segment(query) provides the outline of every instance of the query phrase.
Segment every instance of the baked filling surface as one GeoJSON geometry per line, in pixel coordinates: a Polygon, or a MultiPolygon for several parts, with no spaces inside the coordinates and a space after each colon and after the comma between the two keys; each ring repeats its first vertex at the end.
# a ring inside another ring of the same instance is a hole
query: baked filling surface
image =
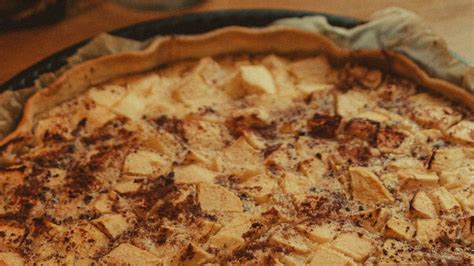
{"type": "Polygon", "coordinates": [[[177,62],[146,74],[126,77],[91,88],[85,93],[42,114],[31,135],[16,141],[13,153],[2,153],[10,163],[0,171],[0,261],[7,264],[38,263],[99,263],[181,264],[186,265],[231,263],[341,265],[388,263],[472,263],[474,194],[474,119],[473,112],[433,94],[409,81],[378,70],[352,64],[332,66],[324,56],[231,55],[220,57],[177,62]]]}

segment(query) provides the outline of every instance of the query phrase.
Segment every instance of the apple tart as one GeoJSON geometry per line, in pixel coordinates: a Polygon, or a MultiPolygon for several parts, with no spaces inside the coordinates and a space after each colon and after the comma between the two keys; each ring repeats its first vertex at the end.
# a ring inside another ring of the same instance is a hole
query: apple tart
{"type": "Polygon", "coordinates": [[[122,265],[199,265],[238,264],[247,265],[468,264],[473,263],[474,159],[474,96],[453,84],[430,78],[405,56],[387,51],[349,51],[339,48],[320,35],[284,28],[248,29],[234,27],[196,36],[162,38],[142,52],[130,52],[104,57],[74,67],[49,87],[33,95],[26,104],[21,122],[11,134],[1,141],[0,198],[0,264],[77,265],[105,264],[122,265]]]}

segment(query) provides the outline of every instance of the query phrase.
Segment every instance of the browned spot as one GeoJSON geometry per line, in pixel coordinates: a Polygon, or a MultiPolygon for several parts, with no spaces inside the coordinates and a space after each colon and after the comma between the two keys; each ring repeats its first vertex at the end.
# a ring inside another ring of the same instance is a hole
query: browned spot
{"type": "Polygon", "coordinates": [[[63,169],[67,167],[72,159],[71,153],[71,149],[75,150],[75,146],[72,144],[68,145],[59,146],[59,145],[54,149],[40,154],[30,159],[34,162],[36,167],[54,168],[58,168],[63,169]]]}
{"type": "Polygon", "coordinates": [[[377,135],[377,147],[398,148],[407,136],[404,133],[397,131],[390,127],[385,127],[380,129],[377,135]]]}
{"type": "Polygon", "coordinates": [[[62,135],[58,133],[52,133],[48,130],[44,133],[43,137],[43,141],[46,142],[60,142],[65,140],[65,137],[62,135]]]}
{"type": "Polygon", "coordinates": [[[94,176],[94,172],[98,169],[94,169],[95,166],[88,164],[84,165],[80,164],[77,164],[71,168],[67,173],[66,178],[66,182],[65,187],[69,189],[70,193],[69,194],[70,197],[76,197],[78,194],[83,193],[90,192],[90,190],[94,185],[96,180],[94,176]]]}
{"type": "Polygon", "coordinates": [[[170,197],[176,195],[178,190],[174,182],[174,173],[172,172],[165,176],[161,176],[144,184],[142,188],[137,192],[126,195],[136,200],[137,208],[134,209],[138,216],[144,217],[149,210],[155,205],[158,200],[170,197]]]}
{"type": "Polygon", "coordinates": [[[106,133],[102,134],[98,134],[93,136],[84,137],[81,141],[88,145],[93,145],[98,143],[102,143],[113,138],[113,135],[110,133],[106,133]]]}
{"type": "Polygon", "coordinates": [[[274,175],[278,175],[280,172],[284,171],[284,168],[283,167],[272,162],[271,162],[266,165],[268,170],[274,175]]]}
{"type": "Polygon", "coordinates": [[[273,122],[269,124],[264,123],[257,118],[252,116],[248,117],[240,116],[238,117],[230,118],[226,120],[226,125],[232,135],[237,138],[243,135],[245,131],[250,131],[255,133],[267,139],[272,139],[276,137],[277,129],[277,125],[273,122]]]}
{"type": "Polygon", "coordinates": [[[261,126],[257,125],[251,126],[250,129],[254,132],[266,139],[274,139],[276,136],[277,130],[276,123],[273,122],[268,125],[261,126]]]}
{"type": "Polygon", "coordinates": [[[369,142],[371,144],[376,144],[377,136],[379,129],[380,124],[377,122],[371,120],[359,118],[353,118],[346,123],[344,127],[344,131],[345,133],[356,137],[369,142]]]}
{"type": "Polygon", "coordinates": [[[338,128],[341,121],[341,117],[337,115],[334,116],[322,114],[315,114],[312,119],[309,119],[307,123],[310,132],[309,133],[312,137],[319,138],[333,138],[336,136],[336,132],[338,128]]]}
{"type": "Polygon", "coordinates": [[[81,140],[84,144],[89,145],[105,145],[108,141],[113,139],[115,144],[124,142],[129,143],[134,132],[127,131],[124,127],[128,120],[126,117],[119,117],[119,118],[112,120],[108,122],[97,130],[95,131],[93,135],[89,136],[82,137],[81,140]]]}
{"type": "Polygon", "coordinates": [[[158,217],[163,218],[167,218],[171,220],[177,220],[181,216],[186,219],[191,220],[195,218],[202,217],[204,213],[203,213],[199,204],[196,199],[193,195],[189,195],[185,200],[175,205],[168,201],[166,201],[159,207],[157,211],[158,217]]]}
{"type": "Polygon", "coordinates": [[[329,218],[337,216],[340,210],[347,202],[345,195],[338,193],[332,193],[331,197],[315,196],[309,196],[297,207],[299,215],[314,218],[318,220],[329,218]]]}
{"type": "Polygon", "coordinates": [[[19,204],[20,206],[19,210],[16,212],[10,212],[0,215],[0,219],[12,221],[17,221],[23,223],[27,220],[30,214],[30,213],[34,206],[34,204],[28,200],[22,199],[19,204]]]}
{"type": "Polygon", "coordinates": [[[76,127],[71,133],[72,135],[77,137],[78,135],[79,137],[80,132],[84,129],[87,123],[87,118],[82,118],[84,119],[81,119],[78,123],[76,127]]]}
{"type": "Polygon", "coordinates": [[[191,260],[195,255],[194,249],[193,248],[191,244],[189,244],[185,250],[185,251],[180,258],[182,261],[191,260]]]}
{"type": "Polygon", "coordinates": [[[175,118],[170,118],[164,115],[160,116],[154,120],[153,119],[153,123],[157,128],[162,129],[181,138],[182,140],[186,141],[185,134],[185,132],[183,124],[184,124],[182,120],[175,118]]]}
{"type": "Polygon", "coordinates": [[[50,177],[50,172],[39,167],[35,166],[29,174],[25,176],[23,184],[17,187],[14,192],[14,195],[17,196],[19,201],[32,202],[40,198],[41,193],[45,187],[43,185],[46,179],[50,177]]]}
{"type": "Polygon", "coordinates": [[[26,169],[26,166],[22,165],[23,166],[11,167],[1,167],[0,165],[0,172],[20,172],[24,173],[26,169]]]}
{"type": "Polygon", "coordinates": [[[272,154],[275,151],[282,145],[280,144],[274,144],[276,145],[271,145],[266,147],[264,150],[264,156],[265,158],[272,154]]]}
{"type": "Polygon", "coordinates": [[[93,155],[87,163],[75,163],[67,170],[65,179],[66,181],[65,187],[69,190],[69,196],[75,197],[79,194],[90,192],[91,190],[99,185],[98,181],[96,177],[107,172],[109,168],[117,167],[123,159],[123,155],[120,151],[119,147],[110,147],[112,148],[102,149],[98,153],[93,155]]]}
{"type": "Polygon", "coordinates": [[[336,89],[340,91],[345,92],[349,91],[352,87],[358,85],[360,77],[364,75],[367,71],[367,69],[361,67],[353,64],[351,63],[347,63],[341,70],[339,76],[339,81],[336,85],[336,89]],[[364,73],[359,73],[359,72],[363,72],[364,73]]]}
{"type": "Polygon", "coordinates": [[[349,143],[347,144],[343,144],[338,147],[338,151],[342,157],[349,161],[349,163],[364,163],[368,161],[370,157],[371,153],[369,148],[366,146],[361,145],[356,143],[349,143]]]}
{"type": "Polygon", "coordinates": [[[42,218],[36,218],[32,219],[34,227],[32,235],[35,236],[41,235],[47,232],[48,228],[44,219],[42,218]]]}
{"type": "Polygon", "coordinates": [[[427,169],[431,169],[432,163],[434,159],[437,152],[437,149],[435,148],[427,159],[427,160],[424,161],[424,165],[425,165],[427,169]]]}
{"type": "Polygon", "coordinates": [[[249,230],[242,235],[243,238],[248,239],[254,240],[257,238],[267,230],[263,223],[257,222],[253,222],[249,230]]]}
{"type": "Polygon", "coordinates": [[[335,88],[339,91],[343,92],[343,93],[348,91],[352,88],[353,84],[351,81],[345,80],[341,80],[336,84],[335,88]]]}
{"type": "MultiPolygon", "coordinates": [[[[274,253],[289,253],[289,251],[284,248],[280,246],[273,246],[265,241],[257,241],[251,242],[246,244],[245,246],[238,249],[233,252],[233,256],[227,259],[230,261],[236,261],[243,262],[250,261],[256,258],[256,253],[262,253],[266,251],[271,251],[274,253]]],[[[270,264],[262,264],[265,265],[272,265],[270,264]]]]}

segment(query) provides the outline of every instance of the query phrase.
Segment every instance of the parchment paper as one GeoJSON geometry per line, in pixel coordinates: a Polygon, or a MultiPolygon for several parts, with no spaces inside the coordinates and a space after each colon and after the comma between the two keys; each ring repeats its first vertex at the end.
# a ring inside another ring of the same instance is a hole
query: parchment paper
{"type": "MultiPolygon", "coordinates": [[[[433,32],[429,26],[416,14],[407,10],[392,7],[374,13],[368,22],[351,29],[347,29],[333,26],[328,23],[326,18],[322,16],[312,16],[301,18],[289,18],[276,21],[272,25],[283,25],[319,33],[328,37],[342,47],[353,49],[371,48],[393,50],[405,54],[422,67],[430,76],[446,80],[458,85],[474,93],[474,67],[456,58],[450,53],[444,40],[433,32]]],[[[102,33],[81,48],[67,60],[68,64],[55,73],[45,73],[34,82],[36,86],[16,91],[8,91],[0,94],[0,139],[12,131],[20,118],[24,103],[36,91],[46,87],[62,73],[73,66],[92,59],[119,52],[140,50],[146,48],[158,36],[143,42],[137,41],[102,33]]]]}
{"type": "Polygon", "coordinates": [[[474,93],[474,68],[467,63],[461,61],[450,53],[443,38],[435,34],[431,28],[417,15],[410,11],[395,7],[391,7],[374,13],[368,22],[364,24],[351,29],[342,28],[329,25],[325,17],[317,16],[298,18],[289,18],[276,21],[274,25],[283,25],[297,28],[322,34],[328,37],[342,47],[353,49],[361,49],[365,48],[394,50],[408,56],[427,72],[430,76],[446,80],[465,88],[474,93]]]}

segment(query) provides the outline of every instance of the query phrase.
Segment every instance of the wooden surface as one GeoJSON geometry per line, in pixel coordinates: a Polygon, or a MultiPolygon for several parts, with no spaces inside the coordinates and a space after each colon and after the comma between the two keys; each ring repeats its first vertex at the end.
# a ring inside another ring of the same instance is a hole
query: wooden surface
{"type": "Polygon", "coordinates": [[[416,12],[430,24],[434,31],[445,38],[450,49],[474,63],[474,0],[401,0],[397,1],[379,0],[276,0],[206,0],[197,5],[176,11],[167,12],[157,11],[140,11],[127,9],[110,2],[106,2],[79,15],[64,20],[56,24],[0,33],[0,83],[4,82],[20,71],[48,56],[83,39],[93,36],[101,32],[108,31],[145,20],[195,12],[223,9],[256,8],[280,8],[326,12],[340,15],[351,16],[362,19],[368,19],[371,13],[382,8],[396,5],[416,12]]]}

